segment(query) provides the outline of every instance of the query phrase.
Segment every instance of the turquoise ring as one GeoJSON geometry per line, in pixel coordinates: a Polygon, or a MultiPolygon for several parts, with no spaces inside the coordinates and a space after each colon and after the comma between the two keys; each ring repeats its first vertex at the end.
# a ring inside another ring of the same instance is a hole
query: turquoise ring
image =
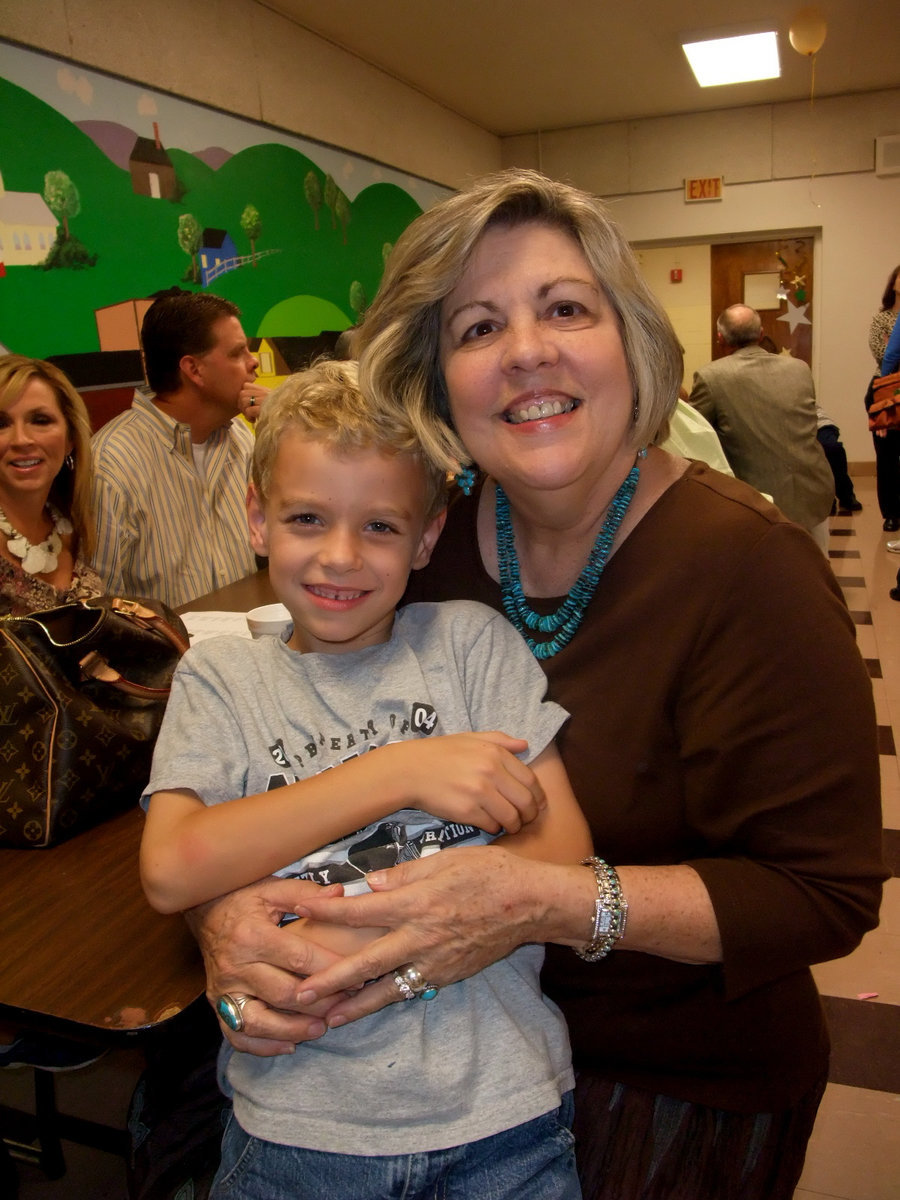
{"type": "Polygon", "coordinates": [[[243,1009],[250,997],[238,994],[221,994],[216,1002],[215,1011],[226,1026],[234,1032],[239,1033],[244,1029],[243,1009]]]}

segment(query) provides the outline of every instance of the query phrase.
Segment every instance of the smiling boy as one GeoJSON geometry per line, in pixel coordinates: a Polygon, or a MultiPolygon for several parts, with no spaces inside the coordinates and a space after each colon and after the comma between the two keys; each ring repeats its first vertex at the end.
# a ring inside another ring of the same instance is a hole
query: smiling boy
{"type": "MultiPolygon", "coordinates": [[[[248,502],[251,545],[269,558],[271,586],[294,620],[287,640],[215,638],[191,650],[178,670],[154,760],[140,865],[150,903],[164,911],[185,909],[273,872],[343,886],[345,893],[366,889],[366,872],[454,846],[489,842],[502,832],[504,847],[532,857],[575,863],[591,851],[587,830],[552,741],[566,714],[544,698],[545,677],[515,630],[496,612],[472,602],[411,605],[397,611],[410,571],[426,564],[444,522],[445,476],[423,456],[402,417],[373,409],[359,391],[355,364],[326,362],[291,378],[269,397],[259,421],[248,502]]],[[[397,999],[434,998],[434,1003],[394,1006],[301,1046],[290,1056],[265,1060],[224,1047],[223,1072],[235,1105],[212,1198],[365,1197],[392,1194],[390,1180],[423,1170],[422,1196],[445,1182],[466,1195],[512,1196],[579,1197],[568,1123],[572,1080],[566,1031],[558,1012],[539,992],[540,947],[527,946],[470,979],[435,989],[409,965],[396,967],[397,999]]],[[[342,953],[382,932],[322,925],[303,933],[342,953]]]]}

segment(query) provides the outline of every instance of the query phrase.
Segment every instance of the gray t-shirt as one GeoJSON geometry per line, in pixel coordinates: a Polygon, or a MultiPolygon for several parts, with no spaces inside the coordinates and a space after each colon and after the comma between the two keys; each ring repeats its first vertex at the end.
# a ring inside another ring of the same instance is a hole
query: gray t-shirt
{"type": "MultiPolygon", "coordinates": [[[[393,741],[494,728],[529,740],[525,761],[531,761],[551,742],[567,714],[544,698],[546,678],[519,635],[499,613],[470,601],[408,605],[398,613],[390,641],[350,654],[299,654],[272,637],[255,641],[226,637],[204,641],[185,655],[175,677],[145,797],[160,789],[189,788],[211,805],[306,778],[393,741]]],[[[225,1048],[222,1063],[238,1121],[248,1133],[270,1141],[326,1151],[363,1155],[414,1153],[466,1143],[515,1126],[555,1108],[573,1082],[567,1031],[557,1008],[539,992],[543,947],[525,946],[469,979],[442,989],[434,1001],[400,1003],[297,1047],[295,1054],[264,1059],[225,1048]]],[[[365,890],[365,872],[452,846],[490,842],[485,832],[412,810],[393,813],[288,866],[281,873],[344,883],[346,892],[365,890]]]]}

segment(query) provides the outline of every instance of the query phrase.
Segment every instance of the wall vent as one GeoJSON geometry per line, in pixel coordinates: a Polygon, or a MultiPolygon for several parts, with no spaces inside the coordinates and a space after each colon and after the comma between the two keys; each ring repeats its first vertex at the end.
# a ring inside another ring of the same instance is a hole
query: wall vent
{"type": "Polygon", "coordinates": [[[875,175],[880,176],[886,176],[900,174],[900,134],[879,137],[875,138],[875,175]]]}

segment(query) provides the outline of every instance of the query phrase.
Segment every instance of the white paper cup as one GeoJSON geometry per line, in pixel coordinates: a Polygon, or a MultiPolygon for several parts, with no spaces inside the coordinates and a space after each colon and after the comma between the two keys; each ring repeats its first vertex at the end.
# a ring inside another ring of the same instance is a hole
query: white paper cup
{"type": "Polygon", "coordinates": [[[246,615],[247,624],[253,638],[259,638],[265,636],[273,636],[280,637],[292,623],[289,612],[283,604],[274,603],[252,609],[246,615]]]}

